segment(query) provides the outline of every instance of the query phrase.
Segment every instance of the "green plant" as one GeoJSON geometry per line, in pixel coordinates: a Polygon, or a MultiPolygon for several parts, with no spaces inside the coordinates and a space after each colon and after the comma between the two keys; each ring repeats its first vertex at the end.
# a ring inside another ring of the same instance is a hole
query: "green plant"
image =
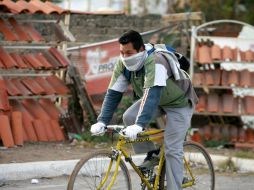
{"type": "Polygon", "coordinates": [[[204,145],[207,147],[214,147],[223,146],[229,143],[228,142],[227,140],[204,140],[204,145]]]}
{"type": "Polygon", "coordinates": [[[72,95],[70,99],[69,97],[68,104],[68,112],[73,113],[74,113],[80,123],[82,123],[84,121],[83,114],[83,110],[80,104],[80,101],[76,90],[74,85],[73,84],[69,84],[67,85],[70,90],[72,95]]]}
{"type": "Polygon", "coordinates": [[[110,134],[105,134],[102,136],[92,136],[90,132],[83,132],[81,136],[82,140],[89,142],[91,142],[95,144],[98,143],[103,143],[101,142],[109,143],[112,139],[110,134]]]}
{"type": "Polygon", "coordinates": [[[174,10],[177,12],[190,12],[201,11],[206,14],[205,15],[207,21],[209,21],[221,19],[232,19],[239,20],[252,24],[254,24],[254,15],[252,11],[254,7],[254,1],[252,0],[220,0],[205,1],[201,0],[194,0],[186,1],[182,3],[184,1],[178,0],[174,5],[174,10]]]}

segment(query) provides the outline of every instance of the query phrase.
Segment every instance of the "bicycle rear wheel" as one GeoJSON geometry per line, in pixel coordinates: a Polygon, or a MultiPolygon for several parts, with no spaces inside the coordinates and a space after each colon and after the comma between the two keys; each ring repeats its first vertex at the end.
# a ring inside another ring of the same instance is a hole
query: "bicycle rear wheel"
{"type": "MultiPolygon", "coordinates": [[[[75,167],[69,179],[67,190],[74,190],[81,189],[88,190],[103,189],[101,190],[107,189],[107,187],[111,181],[114,171],[115,171],[116,161],[113,157],[113,153],[109,151],[103,150],[101,151],[94,152],[88,155],[79,161],[75,167]],[[99,186],[105,178],[107,172],[110,165],[112,162],[112,166],[108,177],[103,186],[100,189],[99,186]]],[[[120,160],[119,170],[114,184],[111,189],[114,190],[120,189],[123,190],[131,190],[131,181],[129,173],[127,168],[124,162],[120,160]]]]}
{"type": "Polygon", "coordinates": [[[184,175],[183,186],[186,186],[186,189],[209,190],[214,190],[215,186],[215,174],[213,164],[209,154],[208,153],[205,149],[204,147],[199,144],[192,142],[185,142],[184,145],[184,155],[186,163],[184,164],[185,166],[184,175]],[[193,184],[188,186],[188,184],[192,183],[193,181],[193,184]],[[188,166],[190,170],[189,172],[188,170],[188,166]]]}
{"type": "MultiPolygon", "coordinates": [[[[184,174],[183,185],[182,183],[183,188],[190,190],[192,189],[199,190],[214,190],[215,188],[215,176],[213,164],[211,159],[207,151],[200,145],[196,143],[192,142],[185,142],[184,145],[184,174]]],[[[165,161],[162,170],[159,185],[159,190],[166,190],[167,183],[166,180],[166,174],[165,161]]]]}

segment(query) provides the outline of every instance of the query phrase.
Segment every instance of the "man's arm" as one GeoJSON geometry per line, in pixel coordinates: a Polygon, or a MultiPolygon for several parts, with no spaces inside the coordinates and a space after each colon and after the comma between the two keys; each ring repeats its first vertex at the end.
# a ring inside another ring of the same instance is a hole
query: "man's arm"
{"type": "MultiPolygon", "coordinates": [[[[166,86],[166,82],[169,76],[167,75],[169,74],[166,66],[156,59],[156,63],[154,66],[147,69],[147,73],[146,74],[144,88],[145,88],[144,92],[137,117],[135,123],[140,126],[145,127],[151,120],[155,113],[158,108],[163,88],[166,86]]],[[[153,66],[151,63],[150,66],[153,66]]]]}
{"type": "Polygon", "coordinates": [[[108,124],[112,118],[113,115],[117,107],[120,102],[124,92],[127,91],[129,82],[128,81],[124,75],[122,74],[123,70],[123,66],[119,62],[117,63],[112,76],[111,81],[103,102],[100,115],[98,116],[97,121],[100,122],[104,123],[105,125],[109,125],[108,124]]]}
{"type": "Polygon", "coordinates": [[[101,122],[105,124],[106,125],[108,125],[117,107],[121,100],[123,94],[124,93],[120,92],[110,89],[108,89],[103,102],[101,112],[97,119],[98,122],[101,122]]]}

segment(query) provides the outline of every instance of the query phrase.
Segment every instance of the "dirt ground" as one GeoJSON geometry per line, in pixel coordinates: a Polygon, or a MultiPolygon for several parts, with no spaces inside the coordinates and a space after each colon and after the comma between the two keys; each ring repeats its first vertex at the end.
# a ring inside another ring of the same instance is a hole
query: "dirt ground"
{"type": "MultiPolygon", "coordinates": [[[[38,161],[49,161],[62,160],[79,159],[89,152],[93,151],[99,148],[99,149],[109,147],[112,145],[103,143],[95,145],[85,142],[73,143],[67,142],[49,142],[41,143],[43,142],[31,143],[26,143],[21,147],[10,148],[6,149],[7,148],[0,147],[0,164],[9,163],[18,163],[38,161]]],[[[208,152],[214,154],[224,155],[229,156],[235,156],[237,153],[242,152],[242,156],[243,155],[250,157],[254,160],[254,154],[252,150],[247,152],[239,151],[239,150],[224,148],[207,148],[208,152]]]]}
{"type": "Polygon", "coordinates": [[[71,143],[67,142],[47,142],[43,143],[41,142],[39,143],[25,143],[24,146],[20,147],[10,148],[6,149],[2,147],[1,146],[0,153],[0,164],[7,163],[19,163],[37,161],[51,161],[60,160],[79,159],[83,156],[88,152],[93,150],[93,146],[92,148],[91,145],[87,144],[77,145],[72,145],[71,143]]]}

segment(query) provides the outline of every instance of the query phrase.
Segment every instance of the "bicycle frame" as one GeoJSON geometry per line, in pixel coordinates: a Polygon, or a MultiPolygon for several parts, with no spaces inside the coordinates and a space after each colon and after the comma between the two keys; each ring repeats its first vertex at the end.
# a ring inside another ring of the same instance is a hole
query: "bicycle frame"
{"type": "MultiPolygon", "coordinates": [[[[125,137],[121,136],[119,138],[117,144],[115,148],[112,148],[112,151],[116,153],[114,160],[115,159],[116,160],[116,164],[113,176],[109,185],[107,189],[110,190],[112,186],[113,186],[116,179],[117,173],[118,175],[118,169],[120,164],[121,156],[124,156],[126,162],[129,162],[132,167],[139,176],[142,182],[146,185],[149,190],[157,190],[157,188],[159,184],[160,176],[158,175],[157,174],[154,182],[153,187],[152,187],[147,178],[146,178],[138,167],[132,160],[131,156],[123,149],[124,145],[129,144],[141,142],[154,141],[160,140],[164,137],[163,136],[164,129],[157,129],[159,130],[154,130],[146,131],[140,134],[139,133],[139,138],[132,140],[126,139],[125,137]],[[152,136],[157,134],[161,134],[157,136],[152,136]]],[[[164,145],[162,145],[160,156],[159,164],[157,169],[157,173],[161,173],[163,167],[164,159],[165,161],[164,152],[164,145]]],[[[98,188],[98,190],[103,186],[108,179],[108,177],[110,173],[113,162],[113,160],[111,160],[108,170],[104,178],[101,182],[98,188]]],[[[190,170],[190,166],[189,168],[187,162],[184,158],[184,164],[187,165],[187,169],[189,172],[192,178],[192,180],[184,184],[183,187],[187,187],[192,185],[196,182],[190,170]]]]}

